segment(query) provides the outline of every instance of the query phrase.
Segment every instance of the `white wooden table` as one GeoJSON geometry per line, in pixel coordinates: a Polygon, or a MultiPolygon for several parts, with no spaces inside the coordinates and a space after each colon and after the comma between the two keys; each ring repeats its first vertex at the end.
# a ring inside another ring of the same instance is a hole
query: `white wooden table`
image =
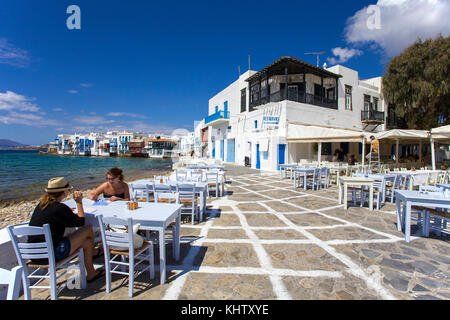
{"type": "MultiPolygon", "coordinates": [[[[173,258],[178,261],[180,257],[180,231],[181,209],[182,205],[178,204],[170,204],[143,202],[139,202],[139,208],[136,210],[128,210],[127,205],[127,201],[108,201],[106,206],[100,205],[95,207],[94,201],[87,199],[83,199],[83,206],[86,211],[91,213],[85,213],[86,220],[85,224],[98,227],[97,215],[102,215],[106,217],[115,217],[125,219],[132,218],[134,223],[139,223],[142,230],[146,230],[157,231],[159,235],[160,264],[161,284],[164,284],[166,279],[166,262],[165,239],[165,232],[167,227],[175,220],[176,224],[173,237],[173,258]]],[[[63,202],[71,208],[76,208],[76,204],[74,200],[63,202]]]]}
{"type": "MultiPolygon", "coordinates": [[[[179,183],[188,184],[192,183],[195,184],[195,192],[199,195],[199,199],[200,217],[199,216],[200,221],[203,221],[203,216],[206,210],[207,194],[207,184],[204,182],[177,182],[179,183]]],[[[132,184],[140,185],[144,185],[148,184],[153,185],[153,180],[139,180],[131,183],[129,184],[134,185],[132,184]]],[[[172,191],[176,190],[177,181],[169,181],[165,184],[171,185],[172,191]]],[[[156,182],[157,185],[160,182],[156,182]]]]}
{"type": "Polygon", "coordinates": [[[402,227],[404,226],[405,232],[405,241],[408,242],[410,241],[411,224],[411,206],[423,206],[433,208],[437,208],[450,209],[450,197],[446,197],[444,193],[436,192],[430,192],[426,193],[412,190],[396,190],[397,227],[398,231],[402,231],[402,227]],[[400,206],[403,202],[403,208],[400,206]]]}
{"type": "Polygon", "coordinates": [[[284,177],[286,177],[287,170],[289,169],[290,173],[290,179],[292,179],[293,173],[293,168],[297,167],[299,165],[295,164],[280,164],[280,179],[282,179],[282,172],[284,169],[284,177]]]}
{"type": "Polygon", "coordinates": [[[361,177],[339,177],[338,185],[339,187],[339,193],[338,200],[340,205],[343,201],[344,206],[344,210],[348,208],[347,204],[348,190],[348,185],[359,186],[369,186],[369,210],[373,210],[373,192],[374,180],[369,178],[361,177]]]}
{"type": "Polygon", "coordinates": [[[314,173],[317,168],[310,168],[298,167],[294,167],[296,168],[292,168],[293,172],[294,184],[294,188],[298,187],[297,186],[297,177],[301,175],[304,177],[303,182],[303,187],[306,191],[307,187],[307,175],[310,174],[314,174],[314,173]]]}
{"type": "Polygon", "coordinates": [[[441,184],[439,183],[435,185],[438,187],[439,187],[443,188],[444,192],[446,190],[450,190],[450,184],[441,184]]]}

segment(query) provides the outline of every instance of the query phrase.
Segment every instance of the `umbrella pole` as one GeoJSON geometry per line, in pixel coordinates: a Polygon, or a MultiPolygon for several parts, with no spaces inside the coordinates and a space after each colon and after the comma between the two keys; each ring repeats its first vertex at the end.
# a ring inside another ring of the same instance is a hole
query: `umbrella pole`
{"type": "Polygon", "coordinates": [[[398,166],[398,160],[399,146],[399,141],[400,140],[396,139],[396,163],[398,166]]]}
{"type": "Polygon", "coordinates": [[[320,166],[321,160],[322,144],[322,142],[318,142],[318,163],[320,166]]]}
{"type": "Polygon", "coordinates": [[[432,138],[430,138],[431,150],[432,169],[435,170],[436,170],[435,157],[435,153],[434,148],[435,150],[434,141],[432,138]]]}
{"type": "Polygon", "coordinates": [[[365,158],[365,137],[363,137],[362,140],[362,164],[361,171],[364,172],[365,158]]]}

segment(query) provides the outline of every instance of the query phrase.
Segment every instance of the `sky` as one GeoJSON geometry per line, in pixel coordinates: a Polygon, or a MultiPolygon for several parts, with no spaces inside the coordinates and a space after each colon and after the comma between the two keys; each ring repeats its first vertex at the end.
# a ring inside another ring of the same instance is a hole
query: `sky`
{"type": "Polygon", "coordinates": [[[320,58],[320,65],[326,62],[328,66],[340,64],[358,71],[361,79],[382,76],[391,58],[397,55],[419,38],[425,39],[442,34],[448,37],[450,29],[450,0],[309,1],[215,1],[73,0],[69,1],[61,0],[2,0],[0,11],[0,139],[8,139],[30,145],[39,145],[53,141],[58,133],[86,133],[91,131],[126,130],[169,134],[179,128],[193,131],[195,121],[200,121],[208,115],[208,100],[237,79],[240,74],[248,70],[249,54],[251,69],[258,71],[282,56],[291,56],[316,65],[316,56],[304,53],[317,51],[326,51],[320,58]],[[76,5],[79,11],[68,10],[71,5],[76,5]]]}

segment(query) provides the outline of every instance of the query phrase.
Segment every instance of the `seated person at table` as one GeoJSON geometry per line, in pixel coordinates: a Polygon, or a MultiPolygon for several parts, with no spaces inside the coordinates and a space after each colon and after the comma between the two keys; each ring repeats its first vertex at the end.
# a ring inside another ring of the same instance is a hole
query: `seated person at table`
{"type": "Polygon", "coordinates": [[[356,161],[356,159],[354,155],[352,154],[348,160],[348,164],[351,165],[355,165],[356,161]]]}
{"type": "MultiPolygon", "coordinates": [[[[94,249],[94,233],[91,226],[85,226],[85,219],[82,201],[83,197],[81,191],[74,191],[73,196],[78,208],[78,212],[76,215],[66,204],[61,203],[68,195],[71,188],[67,181],[62,177],[49,179],[45,194],[41,199],[40,203],[36,207],[29,222],[29,226],[41,227],[45,224],[49,224],[54,248],[55,260],[57,262],[68,257],[80,248],[84,248],[84,262],[87,273],[86,276],[88,283],[104,275],[104,271],[95,269],[92,260],[101,254],[101,249],[94,249]],[[79,227],[79,229],[67,237],[64,238],[65,228],[79,227]]],[[[45,239],[43,235],[28,236],[28,243],[45,242],[45,239]]],[[[38,259],[35,263],[42,264],[48,264],[47,260],[38,259]]]]}
{"type": "Polygon", "coordinates": [[[111,201],[123,200],[130,201],[129,186],[123,181],[124,179],[121,168],[115,167],[110,169],[107,173],[107,181],[101,185],[89,194],[89,199],[97,201],[99,195],[103,194],[104,198],[108,199],[111,201]]]}

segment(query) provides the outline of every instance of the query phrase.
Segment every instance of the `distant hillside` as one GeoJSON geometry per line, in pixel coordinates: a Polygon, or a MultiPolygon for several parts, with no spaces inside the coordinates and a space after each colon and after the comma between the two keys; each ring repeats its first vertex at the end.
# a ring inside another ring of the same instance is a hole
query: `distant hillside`
{"type": "Polygon", "coordinates": [[[0,149],[12,148],[23,147],[28,146],[21,143],[10,140],[4,139],[0,139],[0,149]]]}

